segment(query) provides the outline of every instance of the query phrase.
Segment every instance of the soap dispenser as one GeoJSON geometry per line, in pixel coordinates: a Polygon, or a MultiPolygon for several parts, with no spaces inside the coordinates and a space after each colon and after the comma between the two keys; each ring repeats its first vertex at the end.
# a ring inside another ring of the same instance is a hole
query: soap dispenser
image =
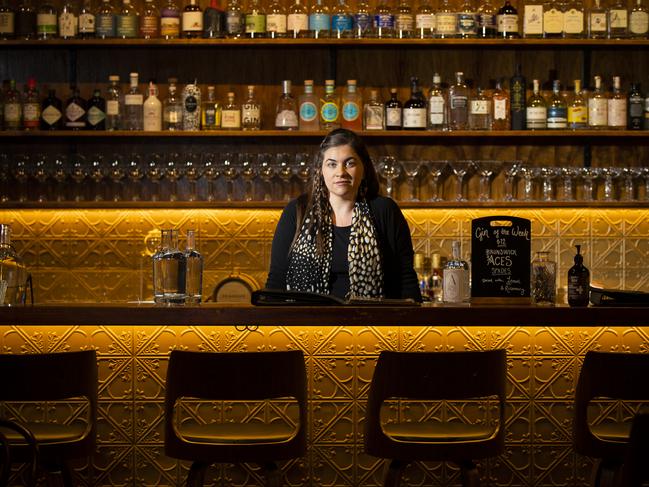
{"type": "Polygon", "coordinates": [[[589,300],[590,272],[583,264],[583,257],[580,252],[581,245],[576,245],[577,252],[574,258],[574,265],[568,270],[568,304],[572,307],[579,307],[588,306],[589,300]]]}

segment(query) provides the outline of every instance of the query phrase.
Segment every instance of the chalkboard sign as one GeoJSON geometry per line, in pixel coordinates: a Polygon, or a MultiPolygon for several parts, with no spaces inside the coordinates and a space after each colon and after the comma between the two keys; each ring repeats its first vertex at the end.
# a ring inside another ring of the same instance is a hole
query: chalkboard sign
{"type": "Polygon", "coordinates": [[[530,294],[531,233],[529,220],[510,216],[492,216],[472,220],[471,271],[472,282],[471,287],[472,302],[529,302],[530,294]]]}

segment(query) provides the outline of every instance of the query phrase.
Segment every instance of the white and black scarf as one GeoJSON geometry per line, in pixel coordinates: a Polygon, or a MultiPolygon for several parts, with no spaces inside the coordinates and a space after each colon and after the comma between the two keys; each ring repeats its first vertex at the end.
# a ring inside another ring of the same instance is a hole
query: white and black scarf
{"type": "MultiPolygon", "coordinates": [[[[377,237],[377,233],[368,204],[364,200],[356,202],[353,211],[348,250],[350,291],[347,298],[383,298],[383,269],[380,248],[377,237]]],[[[333,231],[333,223],[329,215],[323,229],[325,252],[321,256],[317,252],[315,229],[309,229],[313,213],[312,208],[305,216],[301,226],[300,232],[290,253],[286,281],[288,290],[330,294],[330,271],[332,263],[333,231]]]]}

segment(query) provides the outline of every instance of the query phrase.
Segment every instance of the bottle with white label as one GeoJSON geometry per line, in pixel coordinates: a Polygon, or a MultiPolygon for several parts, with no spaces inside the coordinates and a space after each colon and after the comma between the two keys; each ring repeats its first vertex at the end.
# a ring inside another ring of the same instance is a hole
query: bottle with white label
{"type": "Polygon", "coordinates": [[[470,302],[469,268],[468,263],[461,259],[461,249],[459,241],[452,241],[452,258],[448,260],[443,270],[443,299],[445,303],[455,303],[470,302]]]}
{"type": "Polygon", "coordinates": [[[600,38],[606,38],[608,33],[608,22],[607,11],[601,4],[601,0],[593,0],[593,4],[588,11],[588,37],[593,39],[600,38]]]}
{"type": "Polygon", "coordinates": [[[427,110],[426,101],[419,86],[419,79],[416,77],[411,77],[411,97],[404,103],[403,112],[403,130],[425,130],[427,126],[427,110]]]}
{"type": "Polygon", "coordinates": [[[526,108],[527,130],[547,129],[547,108],[545,100],[540,92],[540,83],[538,79],[533,79],[533,92],[527,102],[526,108]]]}
{"type": "Polygon", "coordinates": [[[643,4],[643,0],[636,0],[636,3],[629,13],[629,36],[632,38],[647,38],[649,30],[649,13],[646,6],[643,4]]]}
{"type": "Polygon", "coordinates": [[[55,90],[50,89],[48,93],[48,97],[43,100],[41,108],[40,130],[60,130],[63,122],[62,103],[60,99],[56,97],[55,90]]]}
{"type": "Polygon", "coordinates": [[[543,6],[543,38],[557,38],[562,37],[564,25],[564,14],[558,1],[556,0],[547,0],[543,6]]]}
{"type": "Polygon", "coordinates": [[[91,0],[84,0],[79,14],[78,21],[78,33],[80,37],[86,39],[95,37],[96,31],[95,29],[96,25],[96,18],[92,8],[91,0]]]}
{"type": "Polygon", "coordinates": [[[364,126],[365,130],[385,130],[385,123],[384,108],[378,97],[378,90],[370,90],[370,99],[364,104],[364,126]]]}
{"type": "Polygon", "coordinates": [[[595,76],[594,81],[595,85],[593,94],[588,100],[588,124],[589,128],[598,129],[606,129],[608,126],[608,102],[606,94],[603,91],[601,85],[601,76],[595,76]]]}
{"type": "Polygon", "coordinates": [[[523,10],[523,37],[528,38],[538,38],[543,37],[543,4],[542,0],[527,0],[524,5],[523,10]]]}
{"type": "Polygon", "coordinates": [[[3,109],[4,127],[7,130],[18,130],[22,129],[22,98],[20,93],[16,86],[16,82],[12,79],[9,83],[9,89],[4,94],[4,105],[3,109]]]}
{"type": "Polygon", "coordinates": [[[181,33],[183,38],[197,38],[202,36],[203,30],[203,14],[200,6],[196,4],[196,0],[190,0],[189,4],[186,5],[182,13],[181,20],[181,33]]]}
{"type": "Polygon", "coordinates": [[[168,94],[163,103],[163,129],[166,130],[173,131],[182,130],[182,115],[183,109],[181,100],[177,93],[177,78],[168,78],[168,94]]]}
{"type": "Polygon", "coordinates": [[[469,128],[472,130],[489,130],[491,127],[491,121],[492,117],[490,100],[481,87],[478,87],[474,96],[470,98],[469,109],[469,128]]]}
{"type": "Polygon", "coordinates": [[[124,98],[124,123],[123,130],[140,131],[143,129],[143,95],[138,86],[138,73],[133,72],[129,74],[130,80],[130,87],[128,92],[124,98]]]}
{"type": "Polygon", "coordinates": [[[464,72],[455,72],[456,82],[449,89],[449,130],[466,130],[468,126],[469,90],[464,80],[464,72]]]}
{"type": "Polygon", "coordinates": [[[436,20],[434,10],[429,0],[421,0],[415,16],[415,29],[416,33],[415,36],[421,38],[432,38],[435,30],[436,20]]]}
{"type": "Polygon", "coordinates": [[[508,130],[511,128],[510,121],[510,101],[508,93],[503,88],[503,82],[501,78],[496,81],[496,87],[491,96],[492,112],[492,119],[491,130],[508,130]]]}
{"type": "Polygon", "coordinates": [[[279,0],[272,0],[268,7],[268,12],[266,18],[266,29],[268,38],[283,38],[287,36],[287,16],[286,11],[279,0]]]}
{"type": "Polygon", "coordinates": [[[429,92],[428,99],[428,128],[432,130],[445,130],[447,127],[447,118],[446,114],[447,110],[447,96],[441,84],[441,77],[438,72],[433,74],[433,84],[429,92]]]}
{"type": "Polygon", "coordinates": [[[41,106],[38,93],[36,80],[31,77],[28,81],[25,92],[23,96],[22,113],[23,129],[28,130],[38,129],[41,116],[41,106]]]}
{"type": "Polygon", "coordinates": [[[435,37],[440,38],[453,38],[457,36],[457,14],[453,8],[450,5],[448,0],[441,0],[438,10],[435,17],[436,24],[435,27],[435,37]]]}
{"type": "Polygon", "coordinates": [[[79,88],[72,86],[72,97],[67,101],[65,109],[65,121],[64,125],[66,129],[77,130],[81,130],[86,129],[87,114],[86,111],[86,102],[80,95],[79,88]]]}
{"type": "Polygon", "coordinates": [[[297,104],[295,99],[291,93],[291,80],[282,80],[282,93],[279,98],[277,103],[275,123],[275,128],[282,130],[296,130],[298,126],[297,104]]]}
{"type": "Polygon", "coordinates": [[[109,85],[106,96],[106,130],[121,130],[121,120],[123,108],[123,102],[122,95],[119,83],[120,79],[119,75],[109,75],[109,85]]]}
{"type": "Polygon", "coordinates": [[[587,106],[581,87],[581,80],[574,80],[574,94],[567,108],[568,124],[569,128],[574,130],[587,128],[588,124],[588,111],[587,106]]]}
{"type": "Polygon", "coordinates": [[[547,129],[567,129],[567,104],[560,91],[560,80],[553,80],[553,92],[549,100],[547,112],[547,129]]]}
{"type": "Polygon", "coordinates": [[[241,107],[241,124],[243,130],[260,130],[261,126],[261,105],[256,96],[254,85],[247,85],[247,91],[248,95],[241,107]]]}
{"type": "Polygon", "coordinates": [[[143,105],[143,127],[144,131],[162,131],[162,104],[158,97],[158,91],[154,82],[150,81],[148,89],[148,96],[143,105]]]}
{"type": "Polygon", "coordinates": [[[342,111],[342,116],[341,127],[356,131],[362,130],[362,118],[361,114],[362,98],[360,94],[357,90],[356,80],[347,80],[347,85],[341,99],[342,111]]]}
{"type": "Polygon", "coordinates": [[[390,99],[385,104],[385,126],[386,130],[400,130],[402,127],[402,105],[398,98],[398,92],[397,88],[390,88],[390,99]]]}
{"type": "Polygon", "coordinates": [[[78,19],[76,10],[70,0],[66,0],[63,5],[59,14],[58,20],[59,38],[68,39],[76,37],[78,33],[78,19]]]}
{"type": "Polygon", "coordinates": [[[227,101],[222,110],[222,129],[227,130],[241,130],[241,109],[235,101],[235,96],[234,92],[227,92],[227,101]]]}
{"type": "Polygon", "coordinates": [[[563,34],[564,38],[579,38],[584,37],[585,29],[584,7],[582,0],[570,0],[564,8],[564,19],[563,34]]]}
{"type": "Polygon", "coordinates": [[[106,100],[101,97],[101,92],[98,88],[93,91],[93,97],[88,102],[87,119],[88,125],[88,129],[93,130],[105,130],[106,116],[106,100]]]}
{"type": "Polygon", "coordinates": [[[627,127],[627,97],[621,89],[620,76],[613,76],[613,90],[611,95],[607,101],[607,116],[609,129],[614,130],[625,130],[627,127]]]}
{"type": "Polygon", "coordinates": [[[299,128],[300,131],[315,131],[319,130],[319,102],[318,98],[313,91],[313,80],[304,80],[304,93],[298,98],[299,128]]]}
{"type": "Polygon", "coordinates": [[[201,92],[197,84],[196,80],[192,83],[186,84],[181,94],[182,108],[182,122],[183,130],[188,131],[196,131],[200,130],[201,106],[201,92]]]}
{"type": "Polygon", "coordinates": [[[628,10],[626,6],[626,2],[623,0],[615,0],[615,3],[608,8],[608,29],[609,27],[608,37],[612,39],[626,38],[628,34],[628,10]]]}

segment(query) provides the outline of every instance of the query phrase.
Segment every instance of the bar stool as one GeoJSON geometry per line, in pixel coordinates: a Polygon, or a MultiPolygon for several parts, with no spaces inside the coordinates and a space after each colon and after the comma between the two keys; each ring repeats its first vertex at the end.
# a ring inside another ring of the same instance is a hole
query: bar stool
{"type": "Polygon", "coordinates": [[[506,350],[487,351],[447,352],[401,352],[383,351],[379,356],[370,387],[366,411],[364,441],[366,453],[377,457],[391,459],[384,481],[384,486],[399,486],[404,469],[411,461],[450,461],[460,466],[463,486],[478,486],[480,480],[474,460],[496,456],[504,452],[505,416],[506,350]],[[496,395],[499,407],[498,425],[437,421],[382,423],[380,418],[381,406],[387,399],[428,400],[465,400],[496,395]]]}
{"type": "Polygon", "coordinates": [[[18,355],[0,354],[0,375],[2,382],[0,389],[0,402],[14,402],[31,401],[35,402],[60,401],[81,398],[87,402],[86,418],[82,421],[76,419],[68,424],[30,421],[24,422],[14,418],[0,418],[0,432],[7,440],[11,462],[32,464],[28,470],[28,484],[35,482],[35,471],[37,466],[51,472],[60,472],[65,487],[72,487],[72,475],[68,462],[74,459],[88,457],[94,452],[96,439],[98,371],[96,351],[90,350],[64,353],[18,355]]]}
{"type": "Polygon", "coordinates": [[[619,484],[620,487],[641,487],[644,481],[649,480],[649,468],[647,468],[646,462],[649,457],[649,413],[645,412],[636,414],[632,422],[630,433],[628,449],[622,469],[621,480],[619,484]]]}
{"type": "Polygon", "coordinates": [[[212,463],[255,463],[262,466],[268,487],[281,485],[281,476],[275,462],[302,456],[306,453],[307,406],[306,370],[302,351],[213,353],[173,350],[170,355],[166,381],[165,414],[165,452],[169,457],[193,461],[187,480],[187,486],[203,486],[206,468],[212,463]],[[174,421],[174,410],[184,398],[212,401],[259,401],[292,397],[298,404],[299,420],[295,426],[279,421],[269,423],[249,422],[199,424],[187,421],[174,421]]]}
{"type": "Polygon", "coordinates": [[[618,481],[629,441],[631,426],[631,421],[617,422],[609,421],[591,425],[588,418],[588,405],[595,398],[605,398],[617,400],[638,401],[649,400],[649,388],[646,381],[649,376],[649,354],[601,352],[589,351],[586,355],[578,380],[575,396],[575,413],[573,423],[573,438],[575,451],[580,454],[600,459],[593,472],[593,486],[613,486],[618,481]]]}

